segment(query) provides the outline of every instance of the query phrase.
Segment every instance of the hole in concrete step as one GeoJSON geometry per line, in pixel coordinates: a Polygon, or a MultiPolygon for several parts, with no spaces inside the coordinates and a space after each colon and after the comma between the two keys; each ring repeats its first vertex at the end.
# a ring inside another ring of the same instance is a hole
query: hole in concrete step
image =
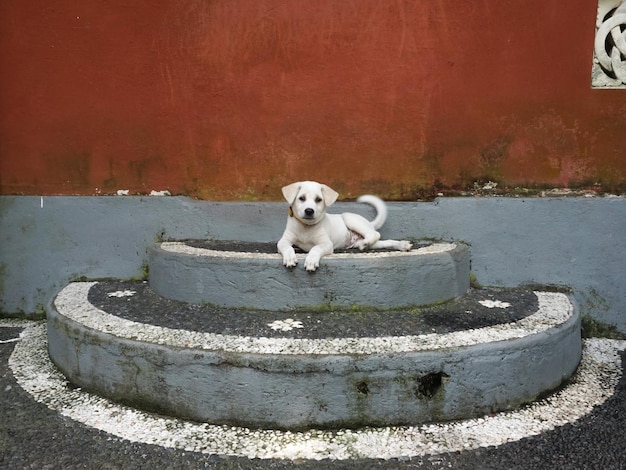
{"type": "Polygon", "coordinates": [[[418,379],[417,378],[416,396],[419,398],[431,398],[436,395],[439,390],[440,390],[444,383],[444,378],[449,377],[448,375],[442,372],[438,372],[436,373],[430,373],[418,379]]]}
{"type": "Polygon", "coordinates": [[[363,381],[361,382],[359,382],[356,387],[358,392],[364,395],[368,395],[369,394],[369,390],[367,382],[363,381]]]}

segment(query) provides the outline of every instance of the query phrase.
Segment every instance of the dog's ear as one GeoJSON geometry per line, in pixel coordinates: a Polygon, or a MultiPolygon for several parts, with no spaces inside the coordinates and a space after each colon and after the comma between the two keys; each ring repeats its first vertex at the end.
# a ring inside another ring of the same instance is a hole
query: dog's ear
{"type": "Polygon", "coordinates": [[[289,204],[292,204],[296,197],[301,186],[301,182],[297,182],[293,183],[283,187],[282,190],[283,195],[289,204]]]}
{"type": "Polygon", "coordinates": [[[337,199],[339,195],[339,193],[338,193],[328,186],[326,185],[322,185],[322,193],[324,198],[324,202],[326,206],[329,206],[333,204],[337,199]]]}

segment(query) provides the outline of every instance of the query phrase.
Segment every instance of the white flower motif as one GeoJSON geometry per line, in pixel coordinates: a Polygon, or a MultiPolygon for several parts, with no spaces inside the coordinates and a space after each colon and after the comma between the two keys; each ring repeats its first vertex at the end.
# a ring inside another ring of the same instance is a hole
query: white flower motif
{"type": "Polygon", "coordinates": [[[289,331],[295,328],[303,328],[303,325],[301,321],[294,320],[290,318],[283,320],[277,320],[273,322],[268,324],[271,329],[281,331],[289,331]]]}
{"type": "Polygon", "coordinates": [[[119,298],[124,297],[128,297],[133,296],[136,292],[137,291],[127,290],[122,290],[124,291],[119,291],[108,293],[108,297],[117,297],[119,298]]]}
{"type": "Polygon", "coordinates": [[[478,302],[480,303],[480,304],[488,308],[507,308],[511,306],[511,304],[507,302],[503,302],[498,300],[483,300],[478,302]]]}

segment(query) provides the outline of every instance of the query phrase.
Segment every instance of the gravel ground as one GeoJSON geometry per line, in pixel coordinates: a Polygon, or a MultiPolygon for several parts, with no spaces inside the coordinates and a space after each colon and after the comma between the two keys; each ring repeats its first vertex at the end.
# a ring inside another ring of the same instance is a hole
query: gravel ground
{"type": "MultiPolygon", "coordinates": [[[[220,456],[131,441],[85,425],[66,416],[65,412],[54,411],[33,398],[17,381],[13,371],[8,365],[9,358],[18,344],[32,341],[27,338],[19,339],[19,334],[33,322],[0,321],[0,467],[15,469],[25,468],[66,469],[76,468],[113,469],[134,469],[257,468],[443,468],[466,469],[626,469],[626,380],[623,374],[626,345],[625,341],[595,340],[586,343],[586,355],[594,355],[593,371],[598,374],[591,378],[590,401],[601,390],[615,388],[606,400],[581,417],[531,437],[526,437],[497,446],[480,447],[469,450],[426,454],[403,459],[333,460],[318,461],[308,460],[254,459],[220,456]],[[618,367],[605,351],[617,351],[622,360],[618,367]]],[[[545,424],[536,415],[552,398],[548,398],[528,408],[534,408],[536,424],[545,424]]],[[[562,410],[563,415],[568,415],[574,405],[566,400],[569,405],[562,410]]],[[[553,414],[546,414],[545,421],[553,419],[553,414]]],[[[558,393],[567,396],[568,387],[558,393]]],[[[441,426],[440,432],[445,433],[446,426],[441,426]]]]}

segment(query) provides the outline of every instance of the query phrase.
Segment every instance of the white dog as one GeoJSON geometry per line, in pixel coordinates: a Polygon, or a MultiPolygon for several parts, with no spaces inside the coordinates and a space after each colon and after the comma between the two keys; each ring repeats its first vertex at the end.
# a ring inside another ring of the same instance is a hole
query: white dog
{"type": "Polygon", "coordinates": [[[343,248],[376,249],[386,248],[404,251],[408,251],[413,247],[409,241],[387,240],[380,240],[379,228],[384,224],[387,216],[386,204],[379,198],[371,195],[362,196],[356,200],[373,206],[378,213],[372,222],[355,213],[326,214],[326,209],[338,199],[338,193],[326,185],[310,181],[292,183],[282,188],[282,193],[290,205],[289,216],[284,234],[277,244],[278,251],[283,255],[283,263],[288,269],[297,266],[297,259],[293,246],[294,245],[307,252],[304,264],[306,270],[312,272],[318,268],[322,256],[332,254],[334,250],[343,248]]]}

